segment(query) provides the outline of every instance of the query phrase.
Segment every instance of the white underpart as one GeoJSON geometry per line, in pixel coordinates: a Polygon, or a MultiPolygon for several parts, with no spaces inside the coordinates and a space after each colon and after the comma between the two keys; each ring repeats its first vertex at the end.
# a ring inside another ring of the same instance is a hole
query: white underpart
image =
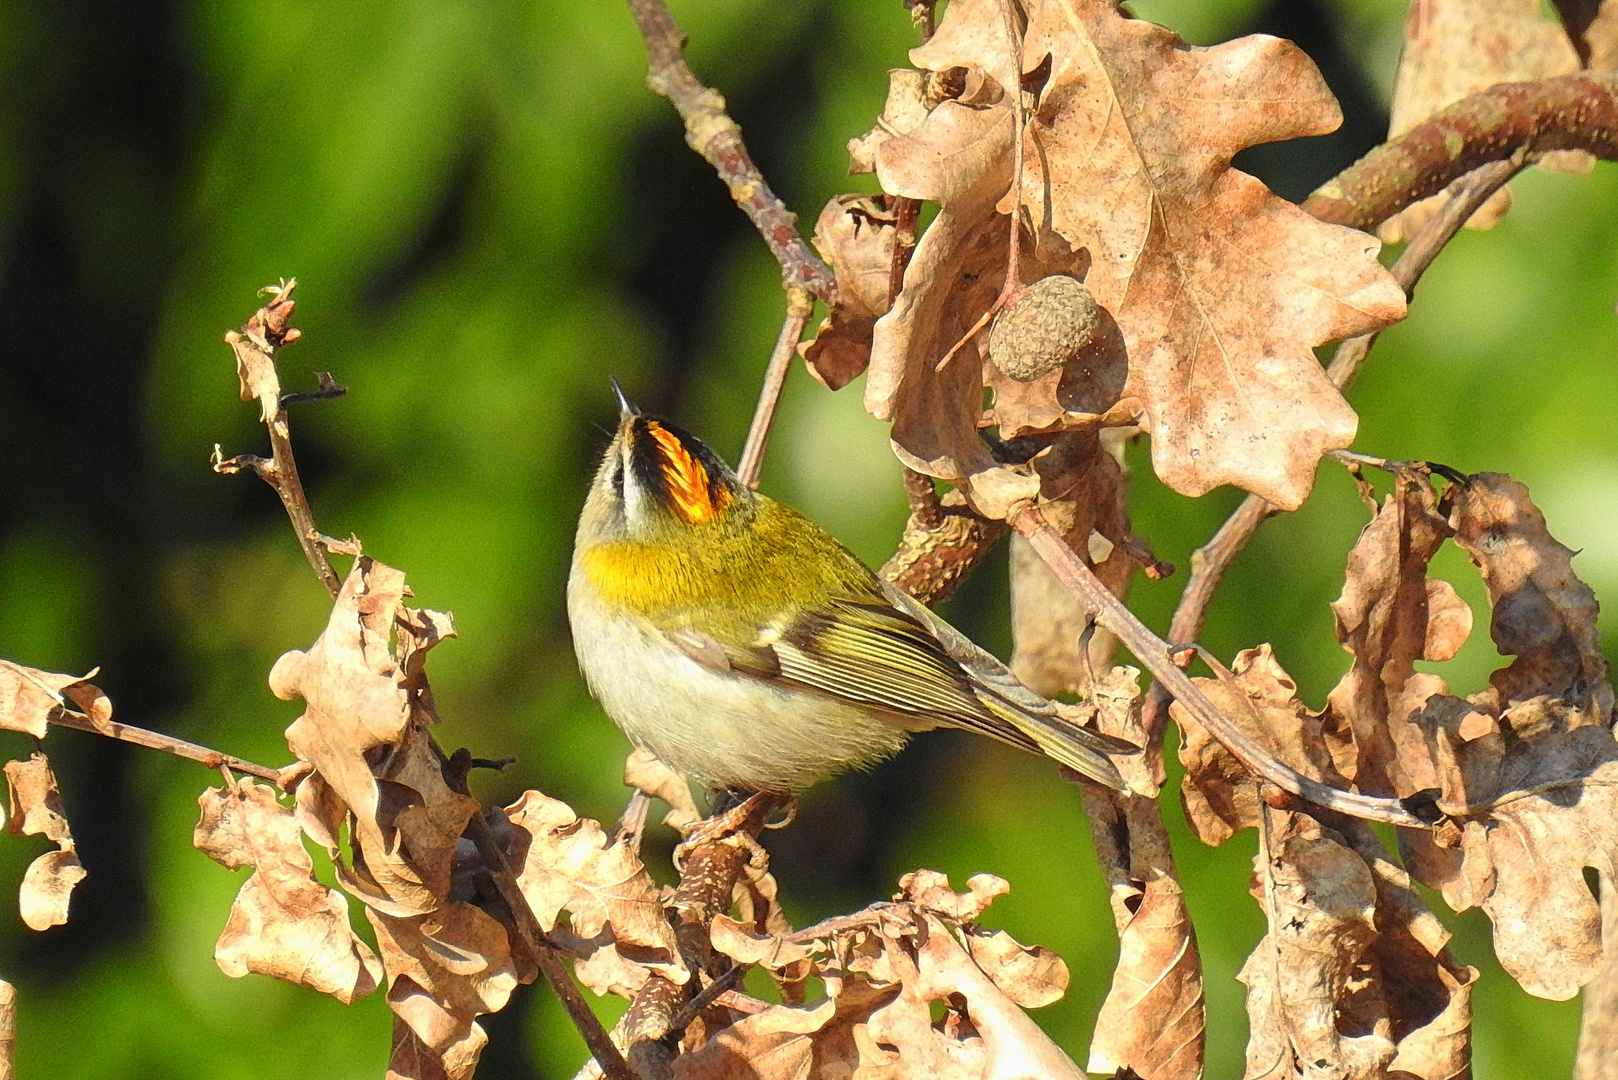
{"type": "MultiPolygon", "coordinates": [[[[575,648],[588,685],[605,710],[636,744],[647,749],[674,768],[710,785],[796,791],[841,770],[869,766],[899,750],[908,734],[861,709],[821,694],[779,686],[696,661],[639,618],[603,611],[602,600],[577,567],[569,582],[568,599],[572,625],[597,628],[591,635],[575,635],[575,648]]],[[[630,485],[626,474],[625,499],[628,504],[630,485]]]]}

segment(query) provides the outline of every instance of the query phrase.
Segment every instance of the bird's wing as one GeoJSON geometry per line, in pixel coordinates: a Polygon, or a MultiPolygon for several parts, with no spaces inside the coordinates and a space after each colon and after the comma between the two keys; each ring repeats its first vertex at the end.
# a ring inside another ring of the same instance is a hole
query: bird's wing
{"type": "Polygon", "coordinates": [[[1021,684],[1003,664],[907,596],[889,597],[897,590],[873,588],[869,595],[839,596],[820,609],[794,613],[759,629],[755,641],[743,646],[730,645],[693,631],[681,631],[673,639],[688,656],[711,666],[857,703],[892,716],[897,723],[912,729],[948,726],[974,731],[1028,752],[1042,753],[1115,789],[1125,784],[1106,754],[1137,749],[1074,724],[1058,714],[1054,705],[1021,684]]]}
{"type": "Polygon", "coordinates": [[[892,715],[902,725],[916,730],[943,725],[973,729],[1033,752],[1038,744],[997,717],[973,691],[970,678],[948,654],[928,628],[907,613],[899,611],[874,589],[870,596],[845,596],[830,600],[823,609],[783,614],[781,618],[759,628],[748,644],[723,643],[694,629],[683,629],[671,635],[673,642],[689,657],[705,665],[854,702],[892,715]]]}

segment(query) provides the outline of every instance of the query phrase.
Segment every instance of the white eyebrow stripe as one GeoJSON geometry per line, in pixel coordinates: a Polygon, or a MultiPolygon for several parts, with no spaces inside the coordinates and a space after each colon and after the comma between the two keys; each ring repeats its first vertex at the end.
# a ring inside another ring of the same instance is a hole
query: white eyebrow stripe
{"type": "Polygon", "coordinates": [[[630,440],[624,439],[620,447],[620,464],[623,480],[623,500],[626,520],[633,524],[643,520],[646,494],[634,472],[631,461],[632,450],[630,440]]]}

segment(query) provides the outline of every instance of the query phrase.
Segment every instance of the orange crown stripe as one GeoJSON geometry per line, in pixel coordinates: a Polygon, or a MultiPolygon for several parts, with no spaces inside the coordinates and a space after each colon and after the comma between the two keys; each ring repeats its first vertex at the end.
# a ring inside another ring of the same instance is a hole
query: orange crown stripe
{"type": "Polygon", "coordinates": [[[708,521],[715,516],[717,509],[711,496],[707,471],[701,462],[692,455],[675,435],[655,422],[647,422],[647,430],[659,446],[661,470],[670,498],[675,508],[692,524],[708,521]]]}

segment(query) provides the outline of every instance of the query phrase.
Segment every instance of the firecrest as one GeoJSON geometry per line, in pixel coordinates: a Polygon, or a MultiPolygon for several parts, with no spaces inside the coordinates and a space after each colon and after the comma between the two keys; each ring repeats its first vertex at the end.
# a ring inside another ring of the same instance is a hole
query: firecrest
{"type": "Polygon", "coordinates": [[[1124,787],[1108,753],[1133,749],[1063,719],[1053,704],[1020,684],[1006,667],[908,596],[883,581],[829,534],[795,511],[747,488],[707,446],[672,424],[640,414],[614,382],[621,410],[619,427],[596,474],[579,521],[568,589],[568,608],[577,656],[591,691],[630,739],[672,767],[713,787],[793,794],[838,771],[869,766],[899,751],[911,732],[939,727],[963,728],[1056,760],[1105,785],[1124,787]]]}

